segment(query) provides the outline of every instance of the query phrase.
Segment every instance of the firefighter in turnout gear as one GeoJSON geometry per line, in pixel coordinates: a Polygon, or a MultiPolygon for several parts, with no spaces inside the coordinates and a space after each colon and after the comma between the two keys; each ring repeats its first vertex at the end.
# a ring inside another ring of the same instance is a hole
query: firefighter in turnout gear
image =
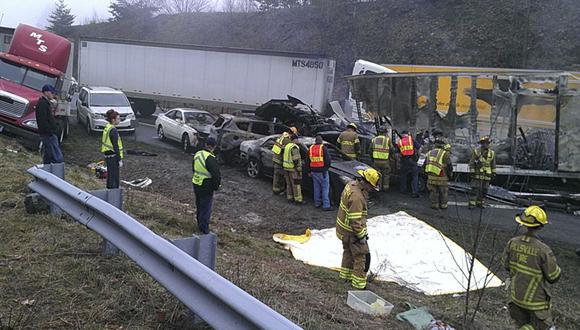
{"type": "Polygon", "coordinates": [[[370,255],[367,240],[368,240],[366,220],[367,214],[367,205],[368,193],[372,190],[378,190],[380,178],[380,173],[371,167],[366,169],[356,171],[360,176],[346,185],[342,193],[336,221],[336,235],[342,242],[343,250],[343,254],[340,272],[340,278],[350,282],[352,286],[357,289],[365,289],[367,282],[366,275],[370,265],[370,255]]]}
{"type": "Polygon", "coordinates": [[[390,154],[393,148],[390,137],[386,134],[387,130],[382,126],[377,129],[378,135],[372,139],[371,146],[371,155],[373,162],[373,167],[379,171],[381,175],[380,187],[382,191],[388,191],[390,184],[390,154]]]}
{"type": "Polygon", "coordinates": [[[284,148],[289,141],[290,143],[290,138],[291,134],[298,135],[298,130],[294,127],[290,127],[289,132],[284,132],[275,142],[272,148],[273,156],[273,164],[274,168],[273,173],[273,185],[272,189],[274,194],[278,194],[282,193],[285,189],[285,183],[283,163],[283,154],[284,148]]]}
{"type": "Polygon", "coordinates": [[[435,148],[430,151],[427,154],[426,160],[424,164],[424,171],[427,176],[427,186],[431,202],[431,208],[436,209],[447,209],[448,205],[448,188],[449,180],[452,175],[453,169],[449,151],[445,149],[446,143],[443,139],[438,139],[434,141],[435,148]]]}
{"type": "Polygon", "coordinates": [[[351,123],[347,125],[346,131],[341,132],[337,140],[340,147],[341,151],[354,160],[358,157],[360,149],[360,142],[357,132],[357,127],[355,123],[351,123]]]}
{"type": "Polygon", "coordinates": [[[496,173],[496,164],[494,151],[490,149],[490,140],[489,136],[485,136],[480,139],[479,143],[481,147],[477,149],[473,150],[469,165],[471,180],[471,195],[469,203],[469,208],[480,207],[484,207],[484,198],[487,193],[490,183],[490,182],[496,173]]]}
{"type": "Polygon", "coordinates": [[[515,321],[518,328],[528,330],[543,330],[550,329],[554,326],[551,314],[551,296],[548,285],[557,282],[561,275],[561,270],[551,249],[538,238],[537,234],[548,222],[546,213],[540,206],[534,205],[525,209],[523,213],[515,217],[515,221],[527,228],[527,232],[523,235],[512,238],[506,245],[503,259],[505,268],[509,271],[511,282],[510,288],[511,296],[511,301],[509,305],[509,311],[511,316],[515,321]]]}
{"type": "Polygon", "coordinates": [[[292,134],[290,138],[290,142],[286,144],[283,154],[283,163],[284,175],[286,183],[286,196],[289,203],[303,204],[303,198],[301,189],[302,175],[302,161],[299,147],[296,143],[298,138],[297,134],[292,134]]]}

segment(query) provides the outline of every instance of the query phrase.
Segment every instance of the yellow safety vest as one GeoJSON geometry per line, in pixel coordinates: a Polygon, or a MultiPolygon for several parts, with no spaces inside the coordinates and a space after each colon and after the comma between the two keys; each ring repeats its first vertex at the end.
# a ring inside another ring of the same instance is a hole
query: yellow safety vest
{"type": "MultiPolygon", "coordinates": [[[[109,123],[107,123],[103,132],[102,139],[101,148],[101,152],[104,153],[107,151],[114,151],[110,137],[110,133],[111,129],[115,127],[115,126],[109,123]]],[[[119,134],[118,139],[118,143],[119,153],[121,158],[124,158],[124,152],[122,140],[119,134]]]]}
{"type": "Polygon", "coordinates": [[[389,149],[390,139],[387,137],[382,135],[378,135],[380,136],[377,136],[372,139],[373,149],[373,154],[372,152],[373,159],[386,160],[390,159],[389,158],[389,149]]]}
{"type": "Polygon", "coordinates": [[[295,168],[294,161],[292,157],[292,148],[296,147],[298,149],[298,145],[292,142],[290,142],[285,146],[284,150],[283,161],[283,168],[286,169],[293,169],[295,168]]]}
{"type": "Polygon", "coordinates": [[[272,150],[275,155],[280,155],[283,149],[283,140],[289,138],[289,133],[285,132],[275,141],[275,142],[271,150],[272,150]]]}
{"type": "Polygon", "coordinates": [[[193,184],[200,186],[202,185],[204,180],[212,178],[211,173],[207,170],[206,166],[206,162],[207,158],[211,156],[214,157],[213,153],[206,150],[199,150],[194,156],[193,163],[194,161],[194,173],[192,179],[193,184]]]}
{"type": "Polygon", "coordinates": [[[477,172],[472,167],[471,172],[475,172],[475,179],[484,180],[490,180],[492,175],[494,171],[491,167],[491,164],[495,156],[495,152],[489,148],[487,158],[481,153],[480,149],[475,149],[474,152],[476,160],[479,160],[480,166],[477,172]]]}
{"type": "Polygon", "coordinates": [[[429,152],[427,159],[427,163],[425,167],[425,173],[431,173],[437,176],[440,176],[444,168],[443,159],[445,155],[446,151],[440,148],[436,148],[429,152]]]}

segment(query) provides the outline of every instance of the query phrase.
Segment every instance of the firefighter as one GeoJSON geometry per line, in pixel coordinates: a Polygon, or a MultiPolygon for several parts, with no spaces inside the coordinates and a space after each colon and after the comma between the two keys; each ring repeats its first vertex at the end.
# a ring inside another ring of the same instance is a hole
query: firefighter
{"type": "Polygon", "coordinates": [[[417,155],[420,145],[418,141],[412,138],[408,131],[403,131],[398,142],[397,141],[398,150],[401,155],[400,189],[400,193],[406,193],[408,176],[411,175],[411,191],[412,197],[417,198],[419,197],[418,188],[418,178],[419,170],[417,164],[417,155]]]}
{"type": "Polygon", "coordinates": [[[539,330],[552,329],[554,325],[551,314],[551,296],[549,292],[548,283],[552,284],[558,281],[561,275],[561,270],[551,249],[536,235],[548,222],[546,213],[540,206],[534,205],[525,209],[522,214],[516,216],[514,220],[521,225],[527,227],[527,232],[523,235],[512,238],[507,244],[504,253],[504,267],[509,271],[511,283],[511,301],[509,305],[509,311],[511,316],[515,321],[519,329],[539,330]]]}
{"type": "Polygon", "coordinates": [[[303,198],[301,189],[302,175],[302,163],[300,151],[297,141],[298,137],[295,133],[290,136],[290,142],[288,142],[284,148],[283,159],[283,163],[284,175],[286,183],[286,193],[287,201],[290,203],[303,204],[303,198]]]}
{"type": "Polygon", "coordinates": [[[282,193],[285,189],[284,169],[282,165],[282,160],[283,152],[284,148],[289,141],[291,134],[298,135],[298,130],[294,127],[290,127],[288,131],[283,133],[275,142],[272,148],[273,156],[273,164],[274,168],[273,173],[273,185],[272,189],[274,194],[278,194],[282,193]]]}
{"type": "Polygon", "coordinates": [[[106,112],[107,123],[103,131],[101,143],[101,151],[104,155],[107,168],[107,189],[112,189],[119,188],[120,178],[120,169],[123,163],[124,153],[123,143],[116,127],[120,122],[120,117],[118,112],[113,109],[111,109],[106,112]]]}
{"type": "Polygon", "coordinates": [[[431,208],[436,209],[447,209],[448,205],[448,183],[452,175],[453,169],[449,152],[446,147],[446,142],[441,138],[437,138],[434,142],[435,147],[427,154],[426,160],[424,166],[424,171],[427,176],[427,185],[431,202],[431,208]]]}
{"type": "Polygon", "coordinates": [[[360,142],[357,132],[357,126],[353,123],[349,123],[345,131],[341,132],[337,140],[341,150],[344,153],[349,157],[353,159],[357,159],[360,149],[360,142]]]}
{"type": "Polygon", "coordinates": [[[387,130],[382,125],[377,129],[378,135],[372,139],[371,146],[371,155],[373,162],[373,167],[379,171],[381,175],[381,181],[380,186],[382,191],[388,191],[390,184],[390,151],[393,149],[390,137],[386,134],[387,130]]]}
{"type": "Polygon", "coordinates": [[[204,234],[209,234],[209,225],[211,217],[214,191],[219,189],[221,182],[221,176],[216,158],[213,152],[216,146],[216,141],[213,137],[209,137],[205,142],[204,149],[196,152],[193,158],[193,175],[192,180],[195,197],[196,211],[196,218],[199,231],[204,234]]]}
{"type": "Polygon", "coordinates": [[[370,255],[367,241],[368,239],[366,220],[367,214],[367,205],[368,193],[373,190],[379,190],[380,173],[371,167],[366,169],[356,171],[360,176],[346,185],[342,193],[336,221],[336,235],[342,241],[343,249],[343,253],[340,273],[339,277],[350,282],[353,287],[357,289],[365,289],[367,281],[366,274],[370,266],[370,255]]]}
{"type": "Polygon", "coordinates": [[[469,203],[469,208],[471,209],[475,207],[484,207],[484,198],[487,193],[490,183],[496,173],[496,164],[494,151],[490,149],[490,140],[489,136],[484,136],[479,140],[480,148],[473,150],[470,161],[469,166],[471,178],[471,195],[469,203]]]}
{"type": "Polygon", "coordinates": [[[313,184],[313,193],[315,208],[319,208],[322,207],[324,211],[331,211],[329,191],[330,187],[330,176],[328,170],[331,164],[331,158],[327,147],[324,145],[322,136],[317,135],[315,139],[315,144],[310,146],[307,159],[306,157],[307,164],[306,168],[309,170],[309,174],[312,178],[313,184]]]}

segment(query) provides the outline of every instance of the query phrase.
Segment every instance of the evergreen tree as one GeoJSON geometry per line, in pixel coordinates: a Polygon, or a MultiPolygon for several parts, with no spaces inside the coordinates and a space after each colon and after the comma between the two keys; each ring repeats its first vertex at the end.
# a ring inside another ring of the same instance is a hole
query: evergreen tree
{"type": "Polygon", "coordinates": [[[47,26],[47,30],[62,36],[68,36],[72,30],[72,25],[75,19],[75,16],[71,14],[71,9],[67,7],[63,0],[58,0],[55,8],[50,15],[48,19],[49,25],[47,26]]]}
{"type": "Polygon", "coordinates": [[[158,1],[152,0],[117,0],[112,2],[109,7],[109,11],[113,17],[109,20],[112,21],[129,20],[140,19],[144,19],[151,18],[159,9],[158,1]]]}

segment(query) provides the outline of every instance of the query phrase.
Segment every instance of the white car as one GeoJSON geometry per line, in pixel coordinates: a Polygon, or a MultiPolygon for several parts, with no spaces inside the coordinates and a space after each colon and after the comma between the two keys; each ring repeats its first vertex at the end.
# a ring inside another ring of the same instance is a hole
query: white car
{"type": "Polygon", "coordinates": [[[187,108],[174,108],[158,116],[155,123],[157,134],[160,140],[173,140],[181,143],[182,148],[185,152],[189,151],[191,147],[197,146],[200,138],[208,137],[206,132],[216,119],[215,116],[206,111],[187,108]]]}
{"type": "Polygon", "coordinates": [[[103,131],[107,123],[106,114],[108,110],[113,109],[119,113],[121,122],[116,126],[119,131],[135,133],[136,118],[129,101],[126,96],[122,91],[107,87],[84,87],[80,90],[77,102],[77,120],[80,125],[84,125],[88,134],[90,134],[94,131],[103,131]]]}

